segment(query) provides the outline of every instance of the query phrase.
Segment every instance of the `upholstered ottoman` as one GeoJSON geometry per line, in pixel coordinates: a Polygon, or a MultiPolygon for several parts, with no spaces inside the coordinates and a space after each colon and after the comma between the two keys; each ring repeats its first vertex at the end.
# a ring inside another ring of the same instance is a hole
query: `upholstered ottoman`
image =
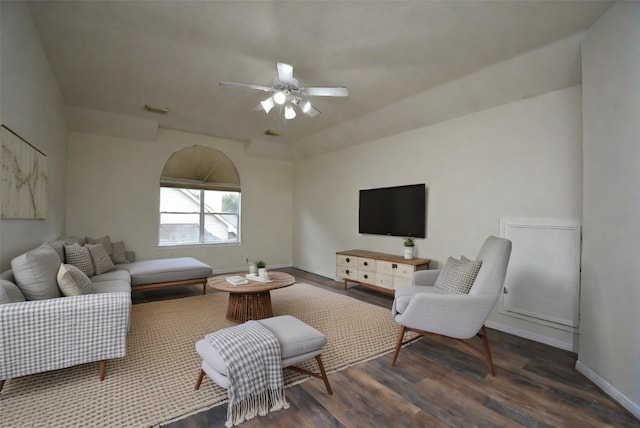
{"type": "MultiPolygon", "coordinates": [[[[271,331],[280,344],[282,367],[287,367],[294,370],[323,380],[328,393],[333,394],[331,389],[320,355],[327,342],[327,338],[321,332],[292,316],[287,315],[258,320],[258,322],[271,331]],[[315,358],[318,364],[320,373],[315,373],[293,365],[315,358]]],[[[209,343],[205,338],[195,343],[196,350],[202,359],[201,369],[195,389],[199,389],[205,374],[220,386],[226,389],[229,387],[229,380],[227,376],[227,367],[222,357],[209,343]]]]}

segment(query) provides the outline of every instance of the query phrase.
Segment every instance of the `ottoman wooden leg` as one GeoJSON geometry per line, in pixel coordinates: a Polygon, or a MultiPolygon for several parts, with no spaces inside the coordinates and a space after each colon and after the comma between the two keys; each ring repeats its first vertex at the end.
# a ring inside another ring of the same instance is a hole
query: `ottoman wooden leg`
{"type": "Polygon", "coordinates": [[[319,355],[315,357],[317,361],[321,375],[321,377],[324,383],[326,388],[329,395],[332,395],[332,390],[328,380],[328,378],[323,365],[320,354],[319,355]]]}
{"type": "Polygon", "coordinates": [[[312,372],[308,370],[294,366],[289,366],[288,368],[301,373],[320,379],[322,379],[329,395],[333,395],[332,390],[328,380],[328,378],[321,360],[321,356],[319,355],[315,357],[319,367],[320,374],[312,372]]]}
{"type": "Polygon", "coordinates": [[[202,382],[205,375],[205,374],[204,370],[201,369],[198,377],[197,382],[195,386],[195,390],[198,390],[200,387],[202,382]]]}

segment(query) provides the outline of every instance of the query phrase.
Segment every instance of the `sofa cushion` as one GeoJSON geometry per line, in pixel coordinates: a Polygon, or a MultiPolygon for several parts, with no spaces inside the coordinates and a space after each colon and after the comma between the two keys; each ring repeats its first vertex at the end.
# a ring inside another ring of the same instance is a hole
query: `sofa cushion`
{"type": "Polygon", "coordinates": [[[97,275],[113,270],[115,267],[109,255],[102,244],[86,244],[85,246],[89,251],[94,269],[94,273],[97,275]]]}
{"type": "Polygon", "coordinates": [[[56,277],[61,263],[58,254],[54,249],[47,245],[44,245],[16,257],[11,261],[12,271],[17,285],[27,300],[42,300],[54,298],[61,296],[56,277]]]}
{"type": "Polygon", "coordinates": [[[89,249],[76,243],[70,245],[65,245],[65,259],[67,264],[71,264],[79,268],[83,273],[89,277],[93,276],[95,272],[92,259],[90,254],[89,249]]]}
{"type": "Polygon", "coordinates": [[[78,268],[70,264],[62,264],[59,269],[57,276],[58,285],[61,291],[64,296],[74,296],[94,293],[94,291],[91,280],[78,268]]]}
{"type": "Polygon", "coordinates": [[[131,278],[129,272],[123,269],[117,268],[113,270],[99,275],[95,275],[90,279],[94,283],[105,281],[110,281],[117,280],[124,281],[130,284],[131,278]]]}
{"type": "Polygon", "coordinates": [[[434,286],[452,294],[468,294],[474,282],[482,264],[482,261],[473,261],[469,260],[465,261],[449,257],[444,267],[435,282],[434,286]]]}
{"type": "Polygon", "coordinates": [[[112,247],[111,240],[109,235],[105,235],[105,236],[98,238],[92,238],[87,236],[85,239],[87,244],[93,244],[91,245],[101,244],[107,252],[107,254],[111,254],[112,252],[112,247]]]}
{"type": "Polygon", "coordinates": [[[25,301],[25,298],[18,286],[11,282],[6,280],[0,280],[0,304],[12,303],[25,301]]]}
{"type": "Polygon", "coordinates": [[[202,278],[209,278],[212,274],[212,268],[204,263],[190,257],[184,257],[180,258],[173,258],[149,260],[138,261],[131,263],[117,266],[122,269],[126,269],[131,274],[131,285],[142,285],[202,278]]]}
{"type": "Polygon", "coordinates": [[[131,293],[131,288],[130,284],[126,281],[120,280],[107,280],[105,281],[94,282],[93,285],[94,292],[98,294],[107,293],[122,292],[131,293]]]}
{"type": "Polygon", "coordinates": [[[112,242],[112,251],[110,255],[111,259],[114,264],[128,263],[130,261],[126,259],[125,247],[123,241],[112,242]]]}

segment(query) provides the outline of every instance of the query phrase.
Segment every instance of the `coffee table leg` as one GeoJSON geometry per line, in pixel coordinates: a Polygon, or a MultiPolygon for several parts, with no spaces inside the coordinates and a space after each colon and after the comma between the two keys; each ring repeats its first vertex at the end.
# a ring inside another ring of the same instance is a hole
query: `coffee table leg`
{"type": "Polygon", "coordinates": [[[227,319],[235,323],[243,323],[249,320],[257,320],[272,317],[273,315],[270,295],[270,291],[258,293],[230,293],[229,298],[226,316],[227,319]]]}

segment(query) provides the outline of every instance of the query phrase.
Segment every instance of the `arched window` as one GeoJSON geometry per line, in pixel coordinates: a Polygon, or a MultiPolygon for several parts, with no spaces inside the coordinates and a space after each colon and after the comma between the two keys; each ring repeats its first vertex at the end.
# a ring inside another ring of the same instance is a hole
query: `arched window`
{"type": "Polygon", "coordinates": [[[241,189],[239,175],[233,162],[222,152],[205,146],[194,146],[179,150],[172,154],[164,165],[160,179],[160,218],[158,242],[160,246],[234,243],[240,241],[240,215],[241,189]]]}

